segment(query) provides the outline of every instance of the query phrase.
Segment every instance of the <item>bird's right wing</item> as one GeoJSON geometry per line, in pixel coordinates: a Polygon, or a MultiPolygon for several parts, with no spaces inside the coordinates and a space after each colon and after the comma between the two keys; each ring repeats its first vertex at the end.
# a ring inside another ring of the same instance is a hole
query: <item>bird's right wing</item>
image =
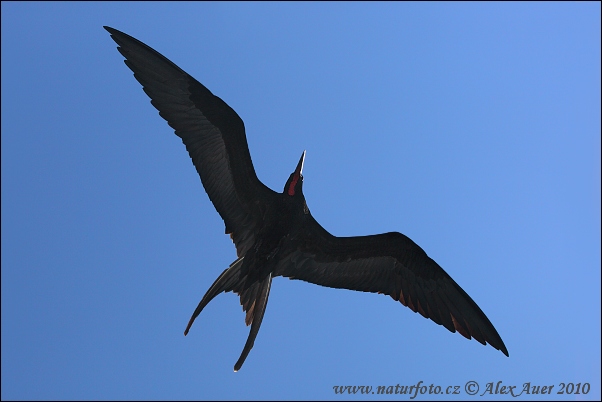
{"type": "Polygon", "coordinates": [[[135,78],[141,83],[146,94],[151,98],[151,102],[185,144],[194,165],[201,178],[202,183],[209,197],[225,223],[226,233],[230,233],[237,249],[238,256],[243,256],[254,242],[254,228],[261,215],[261,201],[268,200],[277,194],[260,182],[256,175],[250,156],[243,122],[234,110],[200,83],[158,52],[134,38],[118,30],[104,26],[118,46],[118,50],[126,58],[125,63],[134,73],[135,78]]]}
{"type": "Polygon", "coordinates": [[[417,245],[409,238],[397,232],[369,236],[349,237],[334,237],[323,228],[308,214],[304,230],[300,231],[296,238],[290,239],[293,250],[279,265],[274,276],[283,276],[328,287],[387,294],[407,307],[453,332],[457,331],[468,339],[474,338],[481,343],[490,345],[508,355],[508,352],[501,338],[485,314],[463,289],[433,260],[417,245]]]}

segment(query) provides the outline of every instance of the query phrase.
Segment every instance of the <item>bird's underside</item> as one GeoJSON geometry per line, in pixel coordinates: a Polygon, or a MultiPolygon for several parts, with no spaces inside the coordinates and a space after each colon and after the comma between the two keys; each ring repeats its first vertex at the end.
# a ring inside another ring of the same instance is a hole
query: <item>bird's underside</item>
{"type": "Polygon", "coordinates": [[[253,345],[263,319],[273,277],[282,276],[329,287],[385,294],[450,331],[492,346],[508,356],[508,352],[501,338],[485,314],[460,286],[412,240],[398,232],[356,237],[337,237],[329,234],[312,216],[304,199],[302,170],[305,152],[288,180],[281,194],[266,187],[256,176],[248,149],[243,122],[233,109],[201,84],[162,55],[138,40],[113,28],[105,27],[117,44],[120,52],[154,106],[183,141],[208,195],[225,223],[226,233],[230,235],[236,247],[238,259],[220,275],[204,296],[189,321],[185,334],[205,306],[218,294],[231,291],[236,292],[246,313],[245,322],[251,327],[249,336],[234,371],[240,369],[253,345]]]}

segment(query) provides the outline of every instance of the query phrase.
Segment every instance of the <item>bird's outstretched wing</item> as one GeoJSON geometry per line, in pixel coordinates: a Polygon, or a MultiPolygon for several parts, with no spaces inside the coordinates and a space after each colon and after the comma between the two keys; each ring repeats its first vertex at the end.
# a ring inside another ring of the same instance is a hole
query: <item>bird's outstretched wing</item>
{"type": "Polygon", "coordinates": [[[119,46],[118,50],[126,58],[125,63],[134,73],[135,78],[142,84],[144,91],[151,99],[151,103],[174,130],[186,146],[207,193],[225,223],[226,233],[230,233],[237,249],[238,256],[243,256],[254,242],[254,228],[261,214],[261,201],[270,199],[277,194],[260,182],[256,175],[250,156],[243,122],[236,112],[221,99],[213,94],[204,86],[165,57],[142,42],[118,30],[106,26],[104,27],[119,46]]]}
{"type": "Polygon", "coordinates": [[[453,332],[458,332],[468,339],[473,338],[483,344],[488,343],[508,356],[508,352],[500,336],[484,313],[470,297],[445,271],[408,237],[396,232],[368,236],[352,237],[335,237],[322,228],[309,214],[305,223],[305,229],[295,238],[290,240],[295,249],[279,265],[273,276],[282,276],[305,281],[327,287],[386,294],[416,312],[453,332]]]}

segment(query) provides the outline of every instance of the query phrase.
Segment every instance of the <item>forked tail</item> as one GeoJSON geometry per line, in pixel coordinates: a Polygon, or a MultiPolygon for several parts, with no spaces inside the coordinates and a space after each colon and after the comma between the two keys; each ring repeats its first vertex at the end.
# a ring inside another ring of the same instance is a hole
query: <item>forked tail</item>
{"type": "Polygon", "coordinates": [[[251,325],[250,332],[240,357],[234,367],[235,373],[240,369],[253,346],[261,325],[267,304],[272,280],[272,273],[268,274],[265,278],[248,286],[246,282],[246,275],[241,277],[241,269],[244,256],[235,261],[219,276],[206,293],[193,313],[185,330],[183,335],[187,335],[193,323],[204,308],[214,297],[223,292],[235,291],[240,296],[241,304],[246,314],[245,321],[246,325],[251,325]]]}

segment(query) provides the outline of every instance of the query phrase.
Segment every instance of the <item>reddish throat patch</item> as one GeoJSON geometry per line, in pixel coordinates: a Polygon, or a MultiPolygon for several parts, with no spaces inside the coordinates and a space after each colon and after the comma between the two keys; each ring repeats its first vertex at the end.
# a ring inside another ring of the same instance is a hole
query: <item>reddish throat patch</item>
{"type": "Polygon", "coordinates": [[[288,193],[289,196],[294,196],[295,194],[295,187],[299,179],[299,174],[295,174],[289,186],[288,193]]]}

